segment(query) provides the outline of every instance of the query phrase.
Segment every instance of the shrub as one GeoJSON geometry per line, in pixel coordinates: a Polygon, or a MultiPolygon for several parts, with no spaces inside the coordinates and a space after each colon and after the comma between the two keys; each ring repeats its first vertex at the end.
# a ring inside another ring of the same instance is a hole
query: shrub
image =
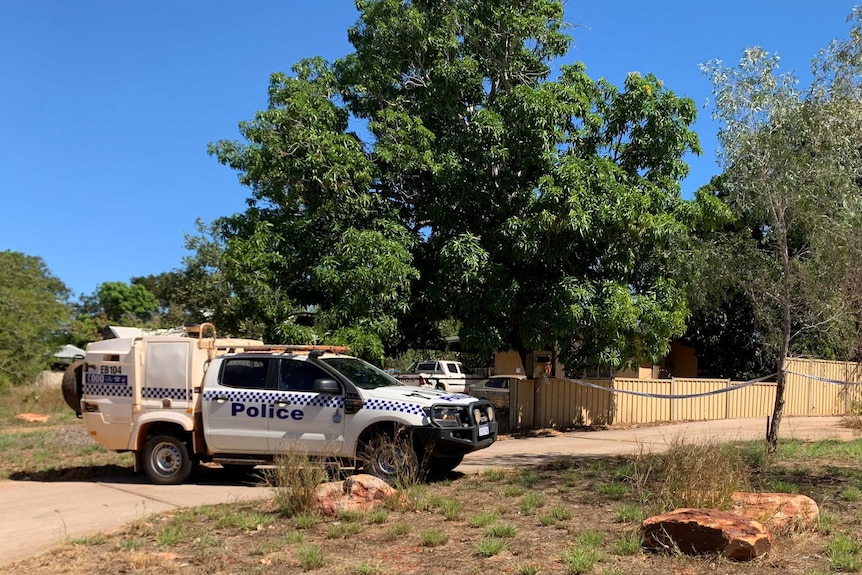
{"type": "Polygon", "coordinates": [[[314,501],[315,488],[328,479],[325,458],[309,456],[307,452],[298,448],[292,448],[276,456],[274,468],[266,470],[264,476],[268,485],[272,487],[274,502],[282,514],[289,517],[309,512],[314,501]]]}
{"type": "Polygon", "coordinates": [[[731,444],[719,444],[715,442],[690,443],[680,436],[671,441],[666,453],[658,455],[641,451],[634,459],[632,466],[632,479],[638,491],[642,505],[651,502],[663,511],[682,507],[728,510],[732,507],[732,494],[737,491],[748,491],[747,469],[738,449],[731,444]],[[652,492],[649,487],[652,480],[659,481],[658,491],[652,492]]]}
{"type": "Polygon", "coordinates": [[[296,549],[295,554],[298,559],[303,570],[308,571],[322,567],[326,563],[324,551],[316,545],[303,545],[296,549]]]}
{"type": "Polygon", "coordinates": [[[501,552],[505,545],[503,542],[498,539],[490,538],[485,538],[475,544],[474,548],[479,555],[486,557],[490,557],[496,555],[501,552]]]}
{"type": "Polygon", "coordinates": [[[421,545],[428,547],[434,547],[443,545],[448,542],[448,536],[444,531],[434,528],[423,531],[420,535],[421,545]]]}
{"type": "Polygon", "coordinates": [[[490,511],[483,511],[473,515],[468,519],[468,523],[471,527],[478,528],[485,527],[495,522],[500,517],[497,513],[490,511]]]}

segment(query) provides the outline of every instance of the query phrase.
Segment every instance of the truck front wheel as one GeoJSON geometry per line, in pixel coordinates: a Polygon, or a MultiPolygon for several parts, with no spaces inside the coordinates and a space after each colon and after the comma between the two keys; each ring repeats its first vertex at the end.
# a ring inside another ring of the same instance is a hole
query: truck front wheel
{"type": "Polygon", "coordinates": [[[378,435],[370,439],[363,447],[361,454],[364,472],[377,477],[392,485],[406,485],[418,481],[421,477],[421,470],[416,453],[409,439],[387,435],[378,435]]]}
{"type": "Polygon", "coordinates": [[[436,480],[442,479],[462,463],[464,455],[448,456],[433,456],[427,457],[428,478],[436,480]]]}
{"type": "Polygon", "coordinates": [[[171,435],[157,435],[148,439],[144,447],[143,458],[143,464],[146,475],[153,483],[161,485],[172,485],[182,483],[189,478],[193,470],[194,463],[190,455],[185,442],[171,435]]]}

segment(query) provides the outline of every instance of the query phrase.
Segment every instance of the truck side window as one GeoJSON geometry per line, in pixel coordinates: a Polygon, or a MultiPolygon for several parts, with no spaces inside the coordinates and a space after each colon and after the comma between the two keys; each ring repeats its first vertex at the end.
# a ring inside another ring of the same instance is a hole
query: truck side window
{"type": "Polygon", "coordinates": [[[283,359],[280,363],[279,385],[278,389],[282,391],[290,391],[313,392],[314,380],[325,378],[333,378],[315,365],[302,361],[297,360],[283,359]]]}
{"type": "Polygon", "coordinates": [[[460,373],[458,366],[456,363],[447,362],[446,366],[449,372],[455,374],[460,373]]]}
{"type": "Polygon", "coordinates": [[[265,358],[235,358],[225,360],[222,371],[220,384],[229,387],[255,389],[265,389],[269,359],[265,358]]]}

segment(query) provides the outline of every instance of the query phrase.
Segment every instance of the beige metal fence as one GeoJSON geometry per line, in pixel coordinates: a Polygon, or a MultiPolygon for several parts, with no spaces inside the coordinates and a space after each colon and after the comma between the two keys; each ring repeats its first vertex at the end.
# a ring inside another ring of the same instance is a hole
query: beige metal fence
{"type": "MultiPolygon", "coordinates": [[[[702,397],[679,399],[654,398],[606,391],[585,386],[568,380],[555,378],[522,380],[511,391],[510,426],[524,428],[585,426],[631,423],[644,423],[761,417],[771,416],[775,397],[775,383],[755,383],[744,388],[702,397]]],[[[784,416],[801,416],[845,415],[862,402],[862,368],[859,364],[818,360],[793,359],[789,361],[787,381],[784,416]],[[805,376],[853,382],[857,385],[835,385],[805,376]]],[[[611,380],[588,380],[593,384],[612,389],[664,395],[698,394],[719,390],[742,383],[723,379],[641,379],[615,378],[611,380]]]]}

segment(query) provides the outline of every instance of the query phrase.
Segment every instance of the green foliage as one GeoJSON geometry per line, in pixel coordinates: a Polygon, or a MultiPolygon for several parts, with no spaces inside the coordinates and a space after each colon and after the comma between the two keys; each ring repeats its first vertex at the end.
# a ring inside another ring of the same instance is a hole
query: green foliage
{"type": "Polygon", "coordinates": [[[181,316],[163,314],[168,308],[163,309],[158,298],[147,289],[146,285],[157,285],[156,275],[146,278],[136,278],[139,283],[109,282],[101,283],[92,294],[81,296],[79,303],[75,305],[75,316],[67,330],[67,337],[73,344],[83,347],[89,342],[101,339],[103,330],[110,325],[146,327],[177,327],[183,325],[181,316]]]}
{"type": "Polygon", "coordinates": [[[69,321],[70,311],[65,302],[69,292],[65,285],[50,272],[41,258],[7,250],[0,252],[0,392],[11,385],[23,385],[32,382],[38,373],[50,365],[51,355],[59,349],[59,333],[69,321]]]}
{"type": "MultiPolygon", "coordinates": [[[[642,454],[637,457],[632,480],[640,491],[649,482],[651,477],[660,481],[659,489],[648,497],[641,493],[641,501],[652,499],[662,512],[682,507],[728,510],[732,507],[732,493],[739,491],[745,491],[748,487],[748,470],[741,454],[734,444],[720,444],[713,442],[691,443],[679,436],[670,441],[667,451],[662,454],[642,454]]],[[[636,509],[629,509],[626,516],[633,517],[636,509]]]]}
{"type": "Polygon", "coordinates": [[[485,534],[489,538],[511,538],[515,537],[516,529],[512,524],[499,524],[498,525],[494,525],[487,528],[485,534]]]}
{"type": "Polygon", "coordinates": [[[600,551],[594,547],[590,546],[575,545],[568,548],[561,552],[561,560],[569,575],[580,575],[588,572],[592,569],[594,565],[602,559],[602,555],[600,551]]]}
{"type": "Polygon", "coordinates": [[[491,538],[484,538],[473,545],[477,554],[484,557],[490,557],[498,554],[504,549],[505,543],[499,539],[491,538]]]}
{"type": "Polygon", "coordinates": [[[492,511],[482,511],[471,516],[468,520],[468,524],[472,527],[476,528],[485,527],[497,521],[500,515],[492,511]]]}
{"type": "Polygon", "coordinates": [[[632,522],[641,522],[644,518],[644,510],[640,505],[628,503],[621,506],[617,514],[617,521],[629,523],[632,522]]]}
{"type": "Polygon", "coordinates": [[[643,543],[641,535],[639,531],[631,531],[622,534],[614,541],[611,544],[611,549],[614,554],[622,556],[634,555],[640,552],[643,543]]]}
{"type": "Polygon", "coordinates": [[[346,539],[359,533],[362,528],[361,524],[354,522],[337,522],[330,525],[327,531],[327,538],[333,539],[344,538],[346,539]]]}
{"type": "Polygon", "coordinates": [[[521,514],[528,515],[534,514],[535,510],[545,505],[545,497],[543,493],[535,491],[530,491],[524,495],[520,503],[521,514]]]}
{"type": "Polygon", "coordinates": [[[422,531],[420,534],[421,545],[428,547],[434,547],[443,545],[448,542],[448,534],[440,529],[432,528],[422,531]]]}
{"type": "Polygon", "coordinates": [[[843,533],[839,533],[831,537],[827,545],[827,556],[832,567],[835,571],[852,572],[857,572],[862,570],[862,545],[854,538],[850,535],[843,533]]]}
{"type": "Polygon", "coordinates": [[[274,468],[266,471],[265,478],[268,484],[272,487],[274,503],[281,513],[288,517],[298,516],[296,525],[301,528],[300,518],[311,511],[314,500],[315,488],[327,480],[326,462],[324,457],[311,456],[301,448],[291,448],[276,456],[274,468]]]}
{"type": "Polygon", "coordinates": [[[407,534],[411,531],[411,526],[407,523],[394,523],[389,529],[387,533],[387,539],[391,541],[397,540],[407,534]]]}
{"type": "Polygon", "coordinates": [[[369,523],[376,524],[384,524],[387,520],[389,516],[389,512],[383,508],[376,508],[369,512],[367,518],[369,523]]]}
{"type": "Polygon", "coordinates": [[[463,502],[456,499],[450,499],[448,498],[441,501],[439,505],[441,512],[447,521],[455,521],[459,519],[462,510],[464,506],[463,502]]]}
{"type": "Polygon", "coordinates": [[[850,39],[837,41],[819,53],[813,63],[814,74],[810,87],[800,90],[796,76],[778,71],[778,57],[758,47],[746,49],[737,67],[727,68],[718,60],[702,66],[714,85],[714,116],[721,124],[719,135],[724,173],[715,192],[727,203],[736,221],[722,236],[728,257],[721,266],[730,273],[732,289],[740,289],[750,301],[760,343],[778,363],[776,398],[767,436],[770,452],[776,449],[784,402],[784,358],[797,354],[809,354],[830,359],[847,359],[857,353],[862,336],[857,314],[862,296],[858,286],[862,248],[858,232],[862,223],[862,197],[859,193],[858,173],[862,170],[862,116],[860,68],[862,49],[862,11],[856,8],[850,17],[850,39]]]}
{"type": "Polygon", "coordinates": [[[552,76],[552,63],[569,50],[560,0],[527,0],[516,7],[487,1],[401,2],[393,0],[358,1],[359,20],[347,33],[355,51],[332,64],[314,56],[293,65],[292,74],[274,73],[270,79],[268,107],[239,125],[242,141],[216,141],[208,150],[220,163],[238,172],[240,182],[249,188],[248,210],[214,221],[210,236],[192,243],[188,271],[215,277],[213,293],[223,299],[205,307],[225,330],[274,341],[305,340],[350,342],[371,359],[436,341],[448,320],[457,326],[463,347],[486,355],[506,345],[518,350],[556,346],[566,366],[605,365],[615,367],[664,356],[670,338],[683,332],[687,309],[680,274],[688,249],[693,210],[680,198],[679,181],[689,171],[682,156],[700,149],[690,126],[696,117],[693,101],[678,97],[652,75],[630,74],[621,88],[589,78],[583,65],[566,66],[552,76]]]}
{"type": "Polygon", "coordinates": [[[299,561],[301,566],[304,571],[310,571],[324,566],[326,562],[326,556],[321,547],[314,545],[302,545],[296,549],[294,553],[299,561]]]}
{"type": "Polygon", "coordinates": [[[129,284],[122,282],[105,282],[98,287],[91,300],[85,298],[84,309],[92,309],[91,316],[103,312],[111,322],[130,322],[135,323],[148,320],[159,311],[159,300],[141,284],[129,284]]]}

